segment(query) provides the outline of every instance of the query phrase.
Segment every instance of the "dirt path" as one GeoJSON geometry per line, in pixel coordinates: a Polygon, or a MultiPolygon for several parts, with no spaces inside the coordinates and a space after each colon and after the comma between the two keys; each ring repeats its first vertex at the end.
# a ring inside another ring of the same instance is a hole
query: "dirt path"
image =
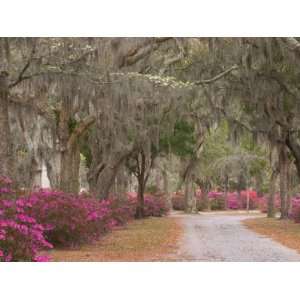
{"type": "Polygon", "coordinates": [[[256,233],[246,228],[241,222],[242,220],[260,216],[255,214],[250,215],[244,214],[220,213],[203,213],[196,215],[175,215],[172,217],[180,218],[183,224],[184,230],[183,236],[177,256],[177,260],[190,261],[231,261],[236,262],[241,261],[250,262],[254,261],[258,262],[263,261],[300,261],[300,255],[294,250],[288,248],[271,239],[256,233]]]}

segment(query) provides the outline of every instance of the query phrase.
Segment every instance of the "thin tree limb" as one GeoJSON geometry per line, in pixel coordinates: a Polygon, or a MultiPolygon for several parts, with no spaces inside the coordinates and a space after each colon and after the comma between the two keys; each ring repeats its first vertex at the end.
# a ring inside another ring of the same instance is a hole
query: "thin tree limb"
{"type": "Polygon", "coordinates": [[[235,65],[233,66],[221,73],[210,79],[202,80],[200,80],[193,83],[196,85],[203,85],[212,83],[222,78],[233,71],[238,69],[238,67],[239,66],[235,65]]]}
{"type": "Polygon", "coordinates": [[[20,83],[20,82],[24,80],[24,75],[26,71],[27,71],[31,64],[35,53],[36,51],[36,40],[34,40],[34,44],[33,44],[31,52],[29,57],[27,61],[22,69],[19,74],[16,80],[10,84],[9,84],[8,88],[10,89],[14,87],[20,83]]]}

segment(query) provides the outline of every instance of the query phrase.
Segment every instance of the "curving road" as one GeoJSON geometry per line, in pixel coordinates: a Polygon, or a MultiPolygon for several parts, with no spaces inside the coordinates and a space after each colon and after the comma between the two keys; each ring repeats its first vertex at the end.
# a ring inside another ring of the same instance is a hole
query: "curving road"
{"type": "Polygon", "coordinates": [[[241,221],[247,218],[257,217],[257,215],[218,213],[203,213],[196,215],[176,215],[173,217],[178,217],[182,219],[184,229],[184,233],[179,252],[177,253],[178,260],[189,261],[226,261],[237,262],[296,261],[300,261],[300,255],[294,250],[288,248],[271,239],[256,233],[246,228],[241,221]]]}

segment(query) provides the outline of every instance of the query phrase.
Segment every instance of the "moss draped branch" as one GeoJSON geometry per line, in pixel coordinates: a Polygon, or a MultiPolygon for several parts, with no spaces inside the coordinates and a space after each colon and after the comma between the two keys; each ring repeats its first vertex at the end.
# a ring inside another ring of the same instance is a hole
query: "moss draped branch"
{"type": "Polygon", "coordinates": [[[88,116],[79,122],[79,123],[75,128],[70,137],[68,141],[68,145],[67,146],[69,149],[77,142],[79,137],[86,132],[87,129],[94,123],[96,119],[95,116],[88,116]]]}

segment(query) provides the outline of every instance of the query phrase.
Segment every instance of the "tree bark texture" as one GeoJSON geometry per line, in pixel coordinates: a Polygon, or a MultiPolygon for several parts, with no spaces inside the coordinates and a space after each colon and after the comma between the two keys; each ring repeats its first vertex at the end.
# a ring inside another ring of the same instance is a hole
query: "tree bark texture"
{"type": "Polygon", "coordinates": [[[188,213],[195,213],[197,212],[196,201],[194,185],[191,174],[186,177],[185,184],[185,212],[188,213]]]}
{"type": "Polygon", "coordinates": [[[280,210],[281,213],[280,218],[285,220],[288,216],[287,197],[287,175],[288,161],[287,150],[285,146],[286,145],[281,145],[279,149],[279,158],[280,178],[280,197],[281,201],[280,210]]]}
{"type": "Polygon", "coordinates": [[[0,175],[8,176],[14,178],[15,167],[14,163],[13,154],[12,143],[11,130],[9,122],[8,97],[9,90],[8,89],[8,74],[3,71],[0,74],[0,131],[0,175]]]}
{"type": "Polygon", "coordinates": [[[277,170],[273,170],[272,173],[270,180],[269,193],[267,207],[267,217],[269,218],[273,218],[275,215],[275,207],[274,203],[276,190],[276,183],[278,175],[278,171],[277,170]]]}

